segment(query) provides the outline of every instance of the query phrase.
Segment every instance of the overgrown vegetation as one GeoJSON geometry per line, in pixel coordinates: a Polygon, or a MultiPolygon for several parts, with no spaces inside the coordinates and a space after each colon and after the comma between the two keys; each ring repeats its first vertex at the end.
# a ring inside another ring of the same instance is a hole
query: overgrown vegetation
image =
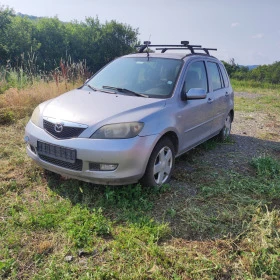
{"type": "Polygon", "coordinates": [[[264,112],[268,114],[272,113],[271,118],[273,119],[275,115],[279,115],[280,107],[280,85],[272,85],[267,83],[263,83],[251,81],[240,81],[233,79],[231,79],[232,86],[236,92],[250,92],[252,93],[249,98],[245,96],[235,96],[235,111],[258,112],[264,112]]]}
{"type": "Polygon", "coordinates": [[[72,61],[78,62],[84,59],[90,67],[90,71],[94,72],[113,59],[126,53],[130,53],[137,41],[138,30],[133,28],[128,25],[112,21],[101,24],[98,18],[86,18],[84,22],[73,21],[69,23],[62,22],[57,18],[38,18],[32,19],[26,16],[24,17],[16,15],[12,9],[0,6],[0,24],[1,28],[0,41],[0,54],[1,64],[5,66],[8,62],[11,67],[24,67],[29,65],[21,65],[24,59],[31,58],[36,61],[39,70],[50,71],[58,66],[61,58],[67,59],[70,54],[72,61]]]}
{"type": "Polygon", "coordinates": [[[35,80],[42,80],[46,81],[53,80],[57,81],[59,77],[59,72],[62,72],[63,76],[71,81],[75,80],[81,76],[89,76],[113,59],[122,55],[132,52],[137,41],[138,30],[128,25],[112,21],[101,24],[98,18],[86,18],[84,22],[73,21],[69,23],[62,22],[57,18],[34,18],[16,15],[12,9],[0,5],[0,25],[1,29],[0,38],[0,94],[12,87],[22,88],[33,83],[35,80]]]}
{"type": "Polygon", "coordinates": [[[64,81],[57,83],[53,81],[48,83],[35,83],[32,87],[26,88],[21,90],[16,88],[11,88],[5,92],[5,94],[0,95],[0,125],[10,124],[29,115],[30,116],[36,106],[40,103],[44,101],[55,97],[67,91],[82,85],[83,81],[77,81],[74,83],[69,83],[64,81]]]}
{"type": "MultiPolygon", "coordinates": [[[[10,89],[0,96],[0,110],[6,110],[6,116],[11,122],[4,121],[0,126],[1,132],[0,155],[0,278],[7,279],[280,279],[279,257],[280,253],[280,172],[279,135],[271,153],[257,155],[245,164],[243,170],[238,168],[230,170],[203,163],[200,155],[216,149],[221,145],[232,145],[233,139],[221,144],[212,140],[177,160],[177,164],[186,168],[176,170],[171,184],[160,188],[143,188],[139,185],[112,187],[97,186],[73,180],[66,180],[54,174],[47,172],[33,164],[26,155],[23,140],[24,128],[33,108],[39,103],[77,85],[62,80],[62,82],[36,83],[29,89],[10,89]]],[[[258,106],[258,112],[279,115],[274,102],[267,102],[265,106],[258,106]]],[[[236,105],[239,110],[248,112],[249,104],[256,103],[249,98],[240,99],[236,98],[236,105]]],[[[275,99],[278,93],[267,89],[261,100],[275,99]]]]}
{"type": "Polygon", "coordinates": [[[280,78],[280,62],[274,62],[273,64],[269,65],[261,65],[251,70],[246,66],[241,66],[236,63],[234,59],[231,59],[230,62],[223,62],[228,73],[231,78],[241,81],[248,81],[259,86],[259,87],[268,88],[274,87],[276,84],[279,90],[280,78]],[[266,85],[270,83],[269,87],[266,85]]]}
{"type": "MultiPolygon", "coordinates": [[[[159,188],[144,188],[140,185],[110,187],[93,185],[74,180],[68,180],[39,168],[27,157],[23,140],[24,128],[36,105],[82,84],[91,71],[95,71],[114,57],[131,51],[139,31],[113,21],[102,24],[96,19],[88,18],[85,23],[63,23],[56,19],[33,19],[16,16],[11,9],[0,7],[0,51],[1,63],[0,76],[0,128],[1,132],[0,153],[0,279],[7,279],[280,279],[280,134],[274,135],[273,142],[264,140],[265,152],[259,151],[248,161],[231,169],[204,162],[201,155],[217,149],[223,145],[234,145],[234,137],[223,143],[211,140],[178,159],[172,183],[159,188]]],[[[229,74],[235,77],[232,81],[235,91],[252,92],[250,96],[242,95],[235,97],[236,112],[248,113],[256,111],[267,116],[267,124],[274,128],[279,127],[280,89],[277,81],[253,76],[252,72],[237,67],[229,74]]],[[[224,155],[231,161],[236,155],[229,152],[224,155]]]]}

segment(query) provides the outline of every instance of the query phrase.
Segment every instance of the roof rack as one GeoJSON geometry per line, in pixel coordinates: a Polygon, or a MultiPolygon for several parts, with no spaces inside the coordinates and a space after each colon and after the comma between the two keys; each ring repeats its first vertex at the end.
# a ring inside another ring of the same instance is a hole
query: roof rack
{"type": "Polygon", "coordinates": [[[213,51],[217,51],[217,49],[215,48],[205,48],[200,45],[189,45],[189,41],[181,41],[181,44],[179,45],[152,45],[150,41],[144,41],[144,43],[145,44],[136,46],[138,48],[139,48],[138,52],[141,53],[143,53],[146,48],[148,50],[149,47],[155,47],[157,51],[158,50],[161,50],[161,53],[165,53],[168,50],[190,50],[192,54],[195,54],[197,50],[203,50],[207,55],[211,55],[209,54],[209,50],[213,51]]]}

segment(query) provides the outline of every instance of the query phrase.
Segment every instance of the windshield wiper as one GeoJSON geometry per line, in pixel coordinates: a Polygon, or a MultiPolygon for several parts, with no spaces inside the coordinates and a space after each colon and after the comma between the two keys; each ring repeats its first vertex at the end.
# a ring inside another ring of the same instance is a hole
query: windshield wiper
{"type": "Polygon", "coordinates": [[[121,88],[109,86],[103,86],[104,89],[107,89],[116,91],[124,93],[132,94],[136,96],[148,98],[149,96],[145,94],[139,93],[129,90],[125,88],[121,88]]]}
{"type": "Polygon", "coordinates": [[[98,91],[102,92],[109,93],[111,94],[112,92],[101,89],[98,89],[94,87],[89,84],[85,84],[85,85],[94,91],[98,91]]]}
{"type": "Polygon", "coordinates": [[[94,91],[97,91],[97,89],[93,87],[89,84],[87,84],[85,85],[94,91]]]}

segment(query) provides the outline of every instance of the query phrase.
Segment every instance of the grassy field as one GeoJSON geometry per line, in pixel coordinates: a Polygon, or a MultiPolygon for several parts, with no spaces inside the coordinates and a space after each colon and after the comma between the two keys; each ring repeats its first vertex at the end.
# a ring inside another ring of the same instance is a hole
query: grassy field
{"type": "MultiPolygon", "coordinates": [[[[139,185],[112,187],[97,186],[73,180],[65,180],[36,166],[26,155],[23,139],[24,129],[32,110],[39,102],[57,95],[65,90],[65,84],[59,86],[51,84],[39,84],[24,90],[11,89],[0,96],[0,128],[1,132],[0,153],[0,279],[181,279],[280,279],[280,135],[275,144],[274,154],[266,154],[252,159],[243,167],[248,171],[229,170],[212,166],[206,168],[201,161],[200,154],[214,149],[219,145],[230,145],[210,141],[177,160],[181,165],[196,166],[195,170],[190,168],[181,173],[177,170],[171,183],[161,188],[144,188],[139,185]]],[[[279,89],[263,89],[233,82],[237,91],[258,93],[256,99],[241,97],[236,98],[236,112],[248,112],[255,111],[279,115],[280,97],[279,89]]]]}
{"type": "Polygon", "coordinates": [[[232,80],[232,86],[236,92],[247,92],[255,94],[253,102],[249,98],[249,100],[244,97],[236,97],[235,101],[236,105],[235,110],[245,111],[247,112],[258,111],[266,113],[271,113],[279,115],[280,109],[280,85],[264,84],[252,81],[249,82],[243,81],[232,80]]]}
{"type": "Polygon", "coordinates": [[[235,91],[240,92],[244,91],[248,92],[259,93],[265,94],[263,93],[272,93],[279,94],[280,92],[280,84],[275,84],[267,83],[252,81],[243,81],[232,79],[231,78],[231,83],[235,91]]]}

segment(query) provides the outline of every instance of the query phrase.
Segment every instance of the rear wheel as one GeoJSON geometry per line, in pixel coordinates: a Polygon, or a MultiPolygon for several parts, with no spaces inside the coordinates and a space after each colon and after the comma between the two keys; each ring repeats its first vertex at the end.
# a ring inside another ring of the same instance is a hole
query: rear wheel
{"type": "Polygon", "coordinates": [[[168,183],[171,177],[172,172],[174,168],[175,152],[174,146],[172,142],[169,138],[164,138],[158,142],[153,151],[151,155],[144,175],[140,182],[146,186],[160,186],[163,184],[168,183]]]}
{"type": "Polygon", "coordinates": [[[229,113],[225,120],[224,126],[222,130],[220,131],[219,136],[220,141],[225,141],[229,138],[231,130],[232,118],[230,113],[229,113]]]}

